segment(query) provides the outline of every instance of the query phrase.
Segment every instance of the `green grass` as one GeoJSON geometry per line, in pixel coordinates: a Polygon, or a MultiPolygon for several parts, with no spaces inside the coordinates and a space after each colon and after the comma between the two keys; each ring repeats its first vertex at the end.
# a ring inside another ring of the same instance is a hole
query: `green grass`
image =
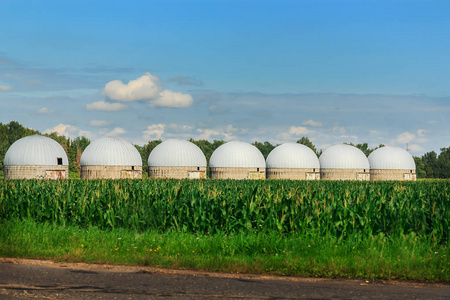
{"type": "Polygon", "coordinates": [[[332,235],[344,239],[355,234],[397,236],[413,233],[419,236],[431,236],[439,243],[447,243],[450,236],[450,181],[392,182],[341,182],[319,181],[315,182],[282,180],[276,181],[188,180],[70,180],[54,181],[26,180],[0,180],[0,219],[19,219],[30,218],[38,222],[49,222],[61,225],[95,226],[101,229],[134,229],[142,231],[152,230],[162,232],[171,231],[202,234],[229,234],[241,232],[248,233],[290,233],[309,234],[313,231],[316,236],[332,235]]]}
{"type": "Polygon", "coordinates": [[[264,233],[244,233],[204,235],[198,235],[190,233],[170,232],[140,231],[129,229],[100,230],[96,227],[81,228],[76,226],[64,226],[46,223],[37,223],[32,220],[16,220],[2,220],[0,235],[0,255],[6,257],[41,258],[72,262],[87,262],[157,266],[173,268],[186,268],[215,271],[241,273],[271,274],[310,277],[387,279],[399,279],[450,282],[449,248],[445,245],[435,244],[429,239],[419,237],[414,234],[393,238],[382,235],[367,237],[355,235],[343,241],[328,235],[320,237],[294,234],[264,233]]]}
{"type": "Polygon", "coordinates": [[[178,268],[189,268],[227,272],[258,273],[299,276],[416,280],[450,282],[450,268],[448,243],[450,239],[450,180],[432,180],[413,182],[355,182],[267,180],[260,181],[206,180],[71,180],[52,181],[30,180],[0,180],[0,256],[46,258],[67,261],[147,265],[178,268]]]}

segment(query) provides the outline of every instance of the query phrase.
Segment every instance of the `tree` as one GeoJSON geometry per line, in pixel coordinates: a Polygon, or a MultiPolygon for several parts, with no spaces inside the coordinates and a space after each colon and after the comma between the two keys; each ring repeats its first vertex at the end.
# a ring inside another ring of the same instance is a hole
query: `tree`
{"type": "Polygon", "coordinates": [[[9,145],[12,145],[14,142],[23,137],[35,134],[38,134],[39,132],[35,130],[27,128],[23,126],[19,123],[15,121],[11,121],[7,126],[7,130],[9,145]]]}
{"type": "Polygon", "coordinates": [[[255,141],[255,142],[251,144],[253,145],[260,150],[260,151],[263,155],[265,159],[266,159],[269,154],[275,147],[275,146],[268,142],[267,141],[263,143],[255,141]]]}
{"type": "Polygon", "coordinates": [[[422,160],[424,164],[424,170],[426,173],[426,178],[437,178],[438,176],[437,158],[437,154],[433,151],[425,153],[422,157],[422,160]]]}
{"type": "Polygon", "coordinates": [[[321,155],[322,151],[318,151],[315,146],[310,140],[308,137],[302,137],[301,139],[297,140],[297,143],[304,145],[308,147],[319,157],[321,155]]]}
{"type": "Polygon", "coordinates": [[[212,143],[207,140],[200,140],[196,141],[192,139],[189,140],[189,141],[195,144],[201,149],[205,156],[208,164],[209,166],[209,161],[212,154],[216,149],[225,143],[225,141],[221,140],[214,140],[212,143]]]}
{"type": "Polygon", "coordinates": [[[373,148],[369,148],[368,145],[368,143],[361,143],[354,145],[356,144],[350,143],[345,143],[345,144],[353,146],[359,149],[367,156],[368,156],[374,151],[379,148],[384,147],[384,146],[385,145],[381,144],[377,147],[373,148]]]}
{"type": "Polygon", "coordinates": [[[83,136],[79,137],[78,137],[73,140],[73,144],[75,144],[76,148],[81,150],[83,152],[88,145],[90,144],[90,140],[87,138],[83,136]]]}
{"type": "Polygon", "coordinates": [[[435,177],[442,178],[450,178],[450,147],[446,147],[448,148],[440,148],[441,152],[438,157],[437,160],[437,175],[439,175],[435,177]]]}
{"type": "Polygon", "coordinates": [[[149,141],[148,143],[141,147],[142,146],[135,145],[136,148],[139,152],[141,156],[143,169],[143,173],[147,173],[148,171],[148,158],[152,150],[163,141],[159,140],[151,140],[153,141],[149,141]]]}
{"type": "Polygon", "coordinates": [[[425,166],[421,158],[416,156],[413,156],[416,167],[416,174],[417,178],[426,178],[425,166]]]}

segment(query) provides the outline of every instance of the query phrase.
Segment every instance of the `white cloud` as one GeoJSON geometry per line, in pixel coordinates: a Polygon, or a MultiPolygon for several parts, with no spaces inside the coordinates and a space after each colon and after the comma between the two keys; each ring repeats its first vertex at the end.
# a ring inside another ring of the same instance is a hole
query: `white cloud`
{"type": "Polygon", "coordinates": [[[230,133],[234,133],[239,131],[239,129],[232,126],[234,125],[230,124],[226,126],[225,131],[230,133]]]}
{"type": "Polygon", "coordinates": [[[345,142],[346,142],[350,140],[352,140],[351,142],[356,144],[358,141],[358,137],[354,135],[342,135],[337,138],[345,142]]]}
{"type": "Polygon", "coordinates": [[[314,132],[304,127],[297,127],[291,126],[289,130],[289,134],[297,136],[301,135],[305,135],[314,132]]]}
{"type": "Polygon", "coordinates": [[[161,81],[158,77],[147,72],[139,78],[134,80],[131,80],[126,84],[119,80],[114,80],[107,83],[104,88],[102,94],[112,100],[126,102],[148,100],[150,105],[153,107],[168,107],[183,108],[191,106],[193,102],[193,98],[190,94],[186,94],[163,89],[161,81]]]}
{"type": "Polygon", "coordinates": [[[338,126],[334,126],[332,129],[333,132],[336,133],[344,134],[346,132],[345,128],[338,126]]]}
{"type": "Polygon", "coordinates": [[[424,143],[427,142],[426,134],[428,131],[429,130],[420,129],[416,131],[416,134],[418,138],[417,137],[416,142],[420,143],[424,143]]]}
{"type": "Polygon", "coordinates": [[[91,140],[95,137],[94,136],[92,132],[88,131],[81,130],[78,132],[78,136],[83,136],[91,140]]]}
{"type": "Polygon", "coordinates": [[[105,127],[110,125],[112,123],[107,121],[101,120],[91,120],[90,123],[91,126],[100,127],[105,127]]]}
{"type": "Polygon", "coordinates": [[[438,122],[435,120],[430,120],[426,123],[431,124],[435,124],[438,122]]]}
{"type": "Polygon", "coordinates": [[[191,126],[187,125],[181,125],[172,123],[167,126],[167,129],[170,129],[176,132],[192,132],[193,128],[191,126]]]}
{"type": "Polygon", "coordinates": [[[420,137],[425,137],[425,133],[427,133],[427,131],[428,130],[420,129],[416,131],[417,136],[420,137]]]}
{"type": "Polygon", "coordinates": [[[48,134],[54,132],[55,132],[60,135],[62,135],[66,137],[69,137],[70,134],[80,130],[76,127],[68,124],[63,124],[61,123],[55,126],[56,127],[46,129],[46,130],[43,132],[48,134]]]}
{"type": "Polygon", "coordinates": [[[321,144],[323,145],[318,145],[316,148],[318,149],[325,150],[333,145],[331,144],[321,144]]]}
{"type": "Polygon", "coordinates": [[[197,138],[197,139],[204,140],[208,140],[212,137],[210,136],[220,136],[221,134],[219,131],[211,129],[197,129],[197,130],[200,134],[197,138]]]}
{"type": "Polygon", "coordinates": [[[88,131],[84,131],[77,127],[69,124],[65,124],[61,123],[55,126],[55,127],[47,129],[43,132],[49,134],[55,132],[59,135],[65,136],[67,138],[72,138],[78,136],[85,136],[89,138],[92,136],[92,133],[88,131]]]}
{"type": "Polygon", "coordinates": [[[155,99],[150,101],[150,105],[152,106],[161,107],[171,107],[182,108],[191,106],[193,102],[193,99],[191,95],[178,92],[173,92],[169,90],[163,90],[165,91],[161,92],[159,97],[155,99]]]}
{"type": "Polygon", "coordinates": [[[0,84],[0,92],[6,92],[11,90],[12,88],[11,86],[7,85],[0,84]]]}
{"type": "Polygon", "coordinates": [[[47,108],[47,107],[43,107],[41,108],[37,111],[39,115],[40,114],[50,114],[54,113],[54,111],[47,108]]]}
{"type": "Polygon", "coordinates": [[[428,130],[420,129],[418,130],[417,130],[415,134],[408,132],[402,132],[404,133],[398,135],[395,140],[391,141],[391,144],[396,145],[403,145],[408,144],[408,146],[411,150],[412,151],[419,151],[423,150],[422,147],[416,144],[412,146],[411,142],[420,143],[425,143],[428,141],[426,137],[426,132],[427,134],[428,130]]]}
{"type": "Polygon", "coordinates": [[[228,124],[223,131],[222,134],[223,135],[225,140],[229,141],[238,139],[234,134],[242,135],[248,132],[248,129],[246,128],[237,128],[232,125],[233,124],[228,124]]]}
{"type": "Polygon", "coordinates": [[[323,123],[312,120],[308,120],[303,122],[302,121],[302,125],[314,127],[323,127],[323,123]]]}
{"type": "Polygon", "coordinates": [[[369,135],[372,136],[380,136],[381,134],[381,132],[377,130],[369,130],[369,135]]]}
{"type": "Polygon", "coordinates": [[[115,128],[106,135],[111,136],[118,136],[118,135],[126,133],[126,132],[123,128],[117,127],[115,128]]]}
{"type": "Polygon", "coordinates": [[[419,145],[415,144],[410,144],[412,145],[408,145],[408,150],[414,152],[420,152],[424,151],[423,147],[419,145]]]}
{"type": "Polygon", "coordinates": [[[228,125],[224,127],[220,127],[212,129],[213,128],[205,128],[207,129],[200,128],[196,130],[200,133],[197,137],[194,138],[198,139],[202,139],[206,140],[217,139],[219,138],[224,140],[227,141],[237,140],[239,138],[234,134],[241,135],[245,134],[249,131],[248,130],[247,128],[237,128],[232,125],[233,124],[228,124],[228,125]]]}
{"type": "Polygon", "coordinates": [[[100,111],[118,111],[123,110],[127,107],[126,106],[120,103],[111,103],[103,101],[99,101],[97,102],[91,103],[86,105],[86,109],[89,111],[95,111],[93,110],[100,111]]]}
{"type": "Polygon", "coordinates": [[[161,139],[161,138],[164,133],[166,125],[164,124],[154,124],[149,126],[148,126],[146,130],[144,131],[143,132],[143,139],[147,141],[155,139],[161,139]]]}
{"type": "Polygon", "coordinates": [[[399,135],[398,135],[395,141],[396,144],[406,144],[414,140],[416,137],[415,135],[408,132],[405,132],[399,135]]]}
{"type": "Polygon", "coordinates": [[[295,135],[297,137],[300,136],[305,136],[309,134],[315,132],[304,127],[299,127],[291,126],[288,132],[285,132],[281,133],[281,136],[283,140],[284,141],[292,139],[295,135]]]}
{"type": "Polygon", "coordinates": [[[130,101],[136,101],[157,98],[160,94],[162,90],[161,83],[159,78],[147,72],[139,78],[134,80],[131,80],[126,84],[119,80],[115,80],[108,82],[105,86],[102,93],[110,99],[127,102],[130,101]]]}

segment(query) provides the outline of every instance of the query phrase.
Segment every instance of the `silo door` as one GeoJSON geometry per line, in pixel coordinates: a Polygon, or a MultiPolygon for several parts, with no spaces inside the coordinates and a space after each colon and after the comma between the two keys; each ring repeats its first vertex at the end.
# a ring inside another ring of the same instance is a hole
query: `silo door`
{"type": "Polygon", "coordinates": [[[368,173],[357,173],[356,180],[367,181],[371,180],[370,179],[370,174],[368,173]]]}
{"type": "Polygon", "coordinates": [[[57,170],[47,170],[46,173],[45,179],[50,179],[54,180],[61,179],[65,179],[66,177],[65,175],[65,171],[57,170]]]}
{"type": "Polygon", "coordinates": [[[249,172],[248,175],[247,179],[265,179],[265,173],[263,172],[249,172]]]}
{"type": "Polygon", "coordinates": [[[188,174],[188,178],[191,179],[202,179],[206,178],[206,175],[204,171],[189,171],[188,174]]]}
{"type": "Polygon", "coordinates": [[[306,178],[304,179],[309,180],[317,180],[320,178],[317,178],[321,175],[318,173],[313,172],[309,172],[307,173],[306,174],[306,178]]]}
{"type": "Polygon", "coordinates": [[[131,170],[122,170],[121,173],[121,178],[124,179],[134,179],[139,178],[140,173],[139,171],[131,170]]]}
{"type": "Polygon", "coordinates": [[[412,173],[404,173],[403,180],[408,180],[415,181],[416,179],[416,174],[412,173]]]}

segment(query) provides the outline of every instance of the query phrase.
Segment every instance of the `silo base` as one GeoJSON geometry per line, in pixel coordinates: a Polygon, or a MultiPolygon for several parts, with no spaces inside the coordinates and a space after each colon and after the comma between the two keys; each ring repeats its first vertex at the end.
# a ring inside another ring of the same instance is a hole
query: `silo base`
{"type": "Polygon", "coordinates": [[[355,180],[366,181],[370,180],[370,174],[368,169],[321,169],[320,174],[321,180],[355,180]]]}
{"type": "Polygon", "coordinates": [[[279,179],[302,180],[319,180],[320,178],[320,173],[315,171],[317,170],[315,169],[309,169],[279,168],[268,168],[267,171],[267,179],[279,179]]]}
{"type": "Polygon", "coordinates": [[[385,180],[391,180],[410,181],[416,181],[416,171],[414,170],[370,170],[370,179],[374,181],[385,180]]]}
{"type": "Polygon", "coordinates": [[[68,178],[69,170],[69,166],[4,166],[4,178],[7,179],[64,179],[68,178]]]}
{"type": "Polygon", "coordinates": [[[82,166],[80,175],[81,179],[138,179],[142,178],[142,166],[82,166]]]}
{"type": "Polygon", "coordinates": [[[163,178],[184,179],[202,179],[206,178],[206,167],[149,167],[148,174],[148,178],[163,178]]]}
{"type": "Polygon", "coordinates": [[[248,179],[252,180],[257,179],[265,179],[266,177],[265,168],[210,168],[210,177],[213,179],[238,179],[236,180],[248,179]]]}

